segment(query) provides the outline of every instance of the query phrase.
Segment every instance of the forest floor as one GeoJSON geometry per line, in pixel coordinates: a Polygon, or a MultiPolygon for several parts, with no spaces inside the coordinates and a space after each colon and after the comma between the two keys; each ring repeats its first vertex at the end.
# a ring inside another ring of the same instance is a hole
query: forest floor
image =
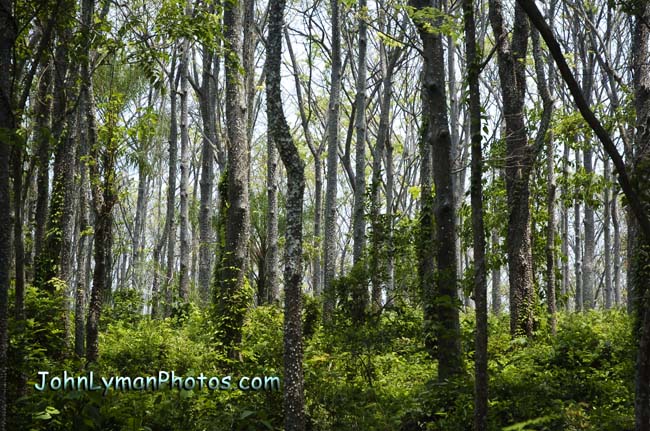
{"type": "MultiPolygon", "coordinates": [[[[256,307],[249,312],[239,361],[229,360],[219,353],[219,343],[211,329],[210,312],[194,309],[185,315],[159,321],[140,316],[138,305],[127,296],[115,298],[115,305],[103,316],[100,361],[89,370],[77,359],[55,359],[37,344],[56,336],[45,324],[29,319],[30,335],[11,339],[11,353],[15,360],[22,350],[27,389],[23,395],[15,397],[10,407],[10,430],[282,430],[282,391],[273,387],[243,390],[239,387],[240,377],[282,377],[283,364],[282,311],[274,306],[256,307]],[[50,371],[48,378],[61,375],[86,376],[93,370],[95,382],[112,377],[156,376],[162,370],[186,377],[219,377],[221,387],[211,391],[204,380],[204,389],[114,390],[35,390],[41,381],[37,371],[50,371]]],[[[338,315],[337,323],[327,330],[314,322],[319,322],[319,303],[306,297],[304,320],[304,363],[306,410],[309,430],[446,430],[471,430],[473,410],[473,313],[462,313],[461,326],[466,375],[441,384],[436,380],[436,363],[425,350],[422,335],[422,315],[409,306],[384,312],[378,321],[359,326],[338,315]]],[[[490,316],[489,342],[489,423],[492,430],[633,430],[634,348],[631,337],[631,319],[621,310],[571,314],[559,313],[557,336],[552,336],[546,321],[539,321],[534,339],[510,338],[508,316],[490,316]]],[[[31,314],[47,304],[28,293],[27,309],[31,314]]]]}

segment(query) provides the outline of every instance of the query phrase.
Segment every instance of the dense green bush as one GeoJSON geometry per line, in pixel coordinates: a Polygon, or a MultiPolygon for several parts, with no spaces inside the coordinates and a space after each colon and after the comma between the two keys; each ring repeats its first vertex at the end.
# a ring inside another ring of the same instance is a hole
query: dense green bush
{"type": "MultiPolygon", "coordinates": [[[[38,370],[84,374],[90,369],[100,376],[124,376],[153,375],[163,369],[187,376],[209,375],[220,376],[283,376],[283,312],[276,306],[257,307],[249,311],[244,331],[241,360],[230,360],[216,349],[210,313],[191,308],[171,319],[124,318],[124,312],[141,305],[127,294],[114,297],[115,305],[106,314],[100,340],[100,362],[87,370],[81,360],[48,357],[40,342],[56,344],[62,335],[56,327],[28,318],[21,331],[12,326],[11,359],[21,363],[21,371],[28,376],[27,391],[11,403],[11,430],[282,430],[282,391],[203,390],[111,391],[104,395],[100,392],[34,390],[38,370]]],[[[436,361],[429,358],[422,340],[422,313],[407,306],[396,306],[379,316],[370,315],[366,324],[354,323],[342,313],[336,314],[332,325],[324,329],[319,323],[320,301],[305,297],[305,336],[304,355],[306,414],[310,431],[348,430],[471,430],[473,407],[473,314],[464,315],[461,322],[467,374],[450,382],[437,383],[436,361]]],[[[510,339],[508,316],[490,317],[489,363],[490,383],[490,426],[491,430],[584,430],[621,431],[632,429],[634,359],[630,320],[623,311],[597,311],[576,315],[560,314],[557,336],[551,336],[543,322],[534,339],[510,339]]],[[[61,305],[30,288],[26,303],[29,316],[61,305]]]]}

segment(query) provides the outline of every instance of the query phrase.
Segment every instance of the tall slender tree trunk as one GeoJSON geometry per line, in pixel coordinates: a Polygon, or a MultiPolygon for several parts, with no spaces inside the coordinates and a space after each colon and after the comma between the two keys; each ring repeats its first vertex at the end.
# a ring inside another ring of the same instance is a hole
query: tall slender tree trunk
{"type": "Polygon", "coordinates": [[[611,179],[609,161],[606,156],[604,159],[604,172],[605,186],[603,192],[603,226],[604,248],[604,276],[605,282],[604,303],[605,309],[612,309],[612,292],[611,260],[611,239],[610,194],[610,188],[609,183],[611,179]]]}
{"type": "MultiPolygon", "coordinates": [[[[432,309],[424,316],[434,316],[437,327],[434,335],[437,343],[437,355],[439,363],[438,378],[441,382],[463,372],[458,302],[457,268],[455,240],[456,228],[452,179],[452,151],[447,112],[444,60],[444,52],[441,34],[429,32],[423,20],[415,19],[423,46],[422,97],[424,124],[421,145],[428,148],[431,159],[431,170],[435,191],[435,196],[432,201],[432,212],[426,215],[435,218],[435,228],[428,222],[427,228],[434,234],[435,242],[421,244],[421,248],[425,251],[424,255],[431,253],[437,265],[435,272],[426,272],[423,281],[424,292],[431,292],[424,296],[425,309],[432,309]],[[429,274],[435,274],[432,279],[429,274]]],[[[440,7],[439,2],[411,1],[411,5],[418,9],[431,6],[440,7]]],[[[421,192],[423,196],[431,195],[431,189],[423,186],[421,192]]],[[[425,265],[429,270],[433,265],[433,260],[427,256],[430,260],[425,265]]],[[[428,209],[423,204],[423,210],[428,209]]]]}
{"type": "Polygon", "coordinates": [[[37,158],[38,173],[37,182],[37,198],[35,219],[34,246],[35,262],[39,263],[43,252],[48,214],[50,147],[51,110],[52,106],[50,95],[52,78],[52,66],[51,62],[47,62],[42,67],[42,71],[38,86],[37,94],[37,98],[35,102],[36,120],[36,124],[37,158]]]}
{"type": "Polygon", "coordinates": [[[250,292],[246,282],[246,275],[248,268],[248,257],[250,224],[249,211],[249,159],[250,155],[247,132],[247,108],[245,87],[241,84],[245,81],[240,70],[243,57],[242,42],[242,3],[238,2],[233,4],[227,3],[224,12],[225,35],[229,54],[225,62],[226,84],[226,117],[228,137],[228,161],[226,177],[227,196],[221,196],[226,201],[225,210],[225,244],[218,281],[219,286],[217,310],[221,319],[222,341],[230,357],[237,357],[245,313],[250,301],[250,292]]]}
{"type": "MultiPolygon", "coordinates": [[[[80,168],[80,175],[79,188],[80,192],[79,205],[79,239],[77,249],[77,275],[74,293],[75,302],[74,337],[74,350],[78,358],[82,358],[85,353],[85,323],[84,319],[86,306],[86,295],[88,287],[85,278],[87,250],[90,246],[90,239],[88,228],[90,227],[88,215],[89,208],[88,204],[87,181],[87,169],[83,164],[80,168]]],[[[85,144],[80,144],[81,148],[85,144]]]]}
{"type": "MultiPolygon", "coordinates": [[[[100,146],[97,140],[97,131],[94,115],[94,101],[92,81],[88,60],[82,64],[82,101],[84,98],[85,124],[88,138],[89,156],[92,161],[89,165],[89,169],[93,206],[95,214],[95,220],[94,257],[95,263],[86,330],[86,358],[88,362],[96,362],[99,355],[98,337],[99,323],[103,304],[107,295],[106,290],[111,288],[106,279],[110,274],[109,257],[111,253],[113,216],[113,209],[118,199],[115,180],[115,167],[118,143],[112,132],[109,132],[105,142],[100,146]]],[[[85,0],[84,8],[89,17],[93,17],[94,0],[85,0]]],[[[108,116],[106,126],[110,131],[115,127],[117,120],[113,114],[108,116]]],[[[86,21],[89,27],[91,21],[86,21]]]]}
{"type": "MultiPolygon", "coordinates": [[[[188,66],[190,54],[189,49],[189,40],[183,41],[183,50],[180,69],[180,102],[181,106],[180,125],[180,133],[181,149],[180,154],[181,162],[180,169],[181,173],[180,184],[180,254],[179,277],[179,299],[181,304],[185,304],[189,301],[190,265],[189,210],[189,147],[188,84],[188,66]]],[[[189,6],[186,6],[186,15],[190,16],[189,6]]]]}
{"type": "Polygon", "coordinates": [[[172,72],[170,78],[170,124],[169,145],[168,149],[169,157],[169,164],[166,219],[167,243],[167,255],[166,276],[163,285],[164,293],[163,314],[168,315],[172,300],[172,292],[171,285],[173,281],[175,261],[176,228],[175,217],[175,196],[178,156],[178,132],[176,78],[177,74],[175,56],[172,60],[172,72]]]}
{"type": "Polygon", "coordinates": [[[613,276],[614,286],[614,302],[616,306],[621,306],[620,266],[621,262],[620,253],[620,246],[621,242],[620,237],[620,228],[618,220],[618,209],[617,200],[618,202],[617,192],[614,192],[611,204],[611,211],[612,223],[614,231],[613,256],[614,256],[613,276]]]}
{"type": "Polygon", "coordinates": [[[292,48],[291,40],[288,31],[285,26],[284,32],[287,49],[291,60],[296,90],[296,94],[301,120],[302,127],[305,139],[314,159],[314,172],[315,178],[314,201],[314,232],[313,245],[315,251],[312,260],[313,267],[312,282],[312,286],[314,295],[322,295],[322,255],[321,251],[322,235],[322,214],[323,176],[322,155],[324,147],[323,143],[315,146],[309,127],[309,119],[307,115],[302,95],[302,87],[296,58],[292,48]]]}
{"type": "Polygon", "coordinates": [[[498,67],[501,86],[506,127],[506,188],[509,209],[507,239],[507,250],[509,271],[510,307],[510,325],[511,333],[532,336],[533,324],[534,291],[532,283],[532,252],[530,240],[529,183],[530,173],[534,160],[533,153],[528,141],[524,118],[524,105],[526,84],[525,77],[525,61],[528,44],[529,30],[528,19],[520,6],[516,6],[511,40],[507,37],[509,33],[504,25],[502,0],[489,0],[489,17],[497,42],[498,67]]]}
{"type": "Polygon", "coordinates": [[[275,142],[271,133],[271,123],[269,123],[269,135],[267,141],[267,188],[266,249],[264,265],[265,281],[264,298],[259,298],[261,303],[272,303],[279,300],[279,256],[278,233],[278,199],[277,201],[278,185],[277,179],[278,171],[278,153],[275,142]]]}
{"type": "MultiPolygon", "coordinates": [[[[582,269],[583,282],[582,283],[583,309],[588,310],[593,309],[595,304],[594,291],[594,268],[595,246],[595,229],[594,210],[591,203],[593,197],[589,194],[584,204],[584,247],[582,269]]],[[[582,91],[586,98],[589,105],[591,103],[593,88],[595,56],[587,51],[593,49],[586,38],[579,41],[579,52],[582,65],[583,78],[582,83],[582,91]]],[[[585,138],[585,146],[583,152],[583,167],[586,175],[590,176],[594,174],[593,159],[593,148],[591,143],[585,138]]],[[[593,21],[593,14],[590,8],[587,12],[587,17],[593,21]]],[[[579,24],[577,21],[575,28],[578,28],[579,24]]]]}
{"type": "MultiPolygon", "coordinates": [[[[581,209],[580,198],[577,193],[574,197],[574,256],[575,278],[575,310],[579,312],[583,311],[584,307],[583,297],[582,255],[581,224],[581,209]]],[[[575,153],[576,172],[580,171],[580,154],[579,149],[576,148],[575,153]]]]}
{"type": "MultiPolygon", "coordinates": [[[[629,269],[631,282],[629,293],[635,318],[635,331],[639,341],[636,364],[635,385],[635,431],[650,431],[650,289],[647,284],[650,273],[650,236],[640,228],[640,220],[631,217],[631,228],[640,234],[632,240],[634,257],[629,269]]],[[[642,203],[646,214],[650,214],[650,195],[647,191],[650,184],[650,67],[648,60],[650,53],[650,4],[638,4],[633,28],[632,61],[636,117],[636,133],[634,139],[634,169],[633,174],[639,182],[639,188],[642,192],[642,203]]]]}
{"type": "Polygon", "coordinates": [[[331,0],[331,28],[332,33],[330,95],[328,110],[327,131],[327,170],[325,206],[324,211],[325,215],[324,262],[324,288],[323,319],[326,323],[330,321],[336,302],[335,293],[332,285],[336,272],[336,256],[337,226],[336,213],[338,156],[340,96],[341,84],[341,44],[339,0],[331,0]]]}
{"type": "Polygon", "coordinates": [[[17,34],[16,21],[12,13],[14,9],[13,0],[0,0],[0,51],[0,70],[4,71],[0,76],[0,129],[6,132],[0,136],[0,431],[4,431],[6,427],[6,414],[7,400],[6,396],[7,382],[8,317],[8,295],[10,280],[9,274],[10,268],[11,251],[10,194],[9,178],[10,166],[9,162],[11,146],[11,138],[15,132],[15,118],[11,108],[12,104],[12,90],[10,73],[12,62],[13,49],[17,34]]]}
{"type": "Polygon", "coordinates": [[[284,351],[284,368],[285,372],[284,395],[285,431],[305,431],[304,394],[304,382],[302,362],[303,353],[302,340],[302,322],[301,318],[302,300],[301,286],[302,282],[302,212],[305,181],[304,176],[304,165],[292,137],[283,112],[281,89],[281,67],[282,29],[285,0],[271,0],[269,7],[269,28],[267,44],[266,74],[267,104],[267,111],[272,139],[277,145],[279,153],[287,172],[287,200],[286,254],[284,274],[285,284],[284,351]]]}
{"type": "MultiPolygon", "coordinates": [[[[492,312],[497,315],[501,313],[502,308],[501,291],[501,269],[496,262],[492,268],[491,280],[492,284],[492,312]]],[[[492,253],[495,254],[499,253],[499,238],[497,230],[493,227],[491,234],[491,243],[492,253]]]]}
{"type": "Polygon", "coordinates": [[[564,309],[569,309],[569,251],[569,205],[566,204],[570,193],[568,184],[569,172],[569,156],[570,154],[568,142],[565,142],[563,150],[562,193],[563,197],[562,202],[562,231],[561,235],[562,239],[562,280],[561,293],[563,300],[561,307],[564,309]]]}
{"type": "MultiPolygon", "coordinates": [[[[366,121],[366,82],[367,68],[366,64],[367,48],[367,25],[365,21],[367,13],[367,0],[359,0],[357,7],[358,21],[359,25],[358,32],[358,61],[356,87],[356,98],[355,102],[356,108],[355,127],[356,131],[355,154],[355,181],[352,219],[353,241],[353,265],[363,265],[362,260],[366,240],[365,235],[365,213],[366,181],[365,176],[366,158],[365,153],[367,128],[366,121]]],[[[352,290],[353,304],[353,318],[358,321],[362,321],[369,302],[368,287],[365,282],[355,283],[352,290]]]]}
{"type": "MultiPolygon", "coordinates": [[[[547,207],[548,215],[546,253],[546,290],[547,308],[550,315],[551,332],[555,336],[557,323],[556,314],[555,269],[555,236],[556,232],[555,211],[556,187],[554,170],[555,166],[554,151],[554,141],[551,131],[544,130],[543,124],[538,132],[546,136],[539,136],[546,147],[547,164],[546,168],[547,182],[547,207]]],[[[544,107],[544,114],[551,118],[553,107],[553,102],[550,90],[554,86],[552,70],[549,66],[548,84],[544,68],[547,59],[543,58],[538,30],[533,29],[532,34],[533,52],[537,81],[537,85],[544,107]]],[[[550,15],[554,14],[555,5],[552,4],[550,15]]]]}
{"type": "Polygon", "coordinates": [[[487,293],[486,245],[483,206],[482,174],[483,168],[481,141],[481,112],[479,78],[479,69],[481,60],[477,53],[475,29],[476,25],[474,17],[474,0],[464,0],[463,5],[469,91],[469,102],[471,149],[471,198],[474,265],[474,299],[476,307],[475,362],[474,407],[474,431],[487,431],[488,427],[488,316],[487,293]]]}
{"type": "Polygon", "coordinates": [[[14,212],[13,217],[14,274],[15,303],[14,316],[19,321],[24,319],[25,275],[25,249],[23,232],[24,212],[24,202],[22,198],[23,189],[24,159],[24,150],[23,145],[15,142],[12,149],[13,197],[14,195],[13,208],[14,212]]]}
{"type": "MultiPolygon", "coordinates": [[[[381,310],[382,288],[386,283],[388,276],[388,260],[391,253],[387,253],[387,236],[391,228],[389,217],[382,218],[380,214],[381,206],[382,163],[387,148],[390,144],[390,111],[393,89],[392,82],[396,62],[401,52],[396,49],[389,58],[387,45],[382,44],[380,48],[380,57],[382,77],[382,93],[380,97],[380,117],[375,148],[373,156],[372,177],[370,195],[371,201],[370,205],[371,235],[370,267],[372,270],[370,274],[371,284],[371,304],[374,311],[381,310]]],[[[388,213],[390,204],[387,199],[386,206],[386,213],[388,213]]],[[[387,297],[391,297],[392,293],[387,292],[387,297]]]]}
{"type": "Polygon", "coordinates": [[[213,256],[214,249],[213,245],[213,235],[211,223],[212,212],[212,200],[214,180],[214,148],[218,147],[217,122],[215,101],[216,97],[216,86],[219,70],[219,58],[215,53],[210,51],[208,47],[204,46],[201,87],[198,93],[199,105],[204,129],[201,152],[200,204],[199,215],[199,257],[198,282],[200,295],[204,303],[208,303],[210,295],[210,281],[212,272],[213,256]]]}
{"type": "MultiPolygon", "coordinates": [[[[355,102],[356,108],[355,127],[356,131],[355,154],[355,181],[353,211],[353,263],[355,264],[360,261],[365,245],[365,220],[364,216],[365,202],[365,170],[366,162],[365,157],[366,135],[366,83],[367,25],[365,21],[367,12],[367,0],[359,0],[357,7],[358,33],[358,61],[356,85],[356,97],[355,102]]],[[[367,299],[360,295],[357,299],[362,302],[367,299]]]]}
{"type": "Polygon", "coordinates": [[[131,265],[132,277],[131,287],[141,292],[143,288],[142,260],[144,250],[144,236],[147,205],[146,200],[148,192],[149,177],[148,168],[144,159],[138,162],[138,181],[136,203],[136,211],[132,238],[131,251],[131,265]]]}

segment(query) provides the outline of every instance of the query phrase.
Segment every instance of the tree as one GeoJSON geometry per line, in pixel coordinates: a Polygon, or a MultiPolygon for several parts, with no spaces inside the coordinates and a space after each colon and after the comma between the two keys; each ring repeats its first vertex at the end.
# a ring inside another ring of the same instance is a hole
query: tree
{"type": "Polygon", "coordinates": [[[337,154],[339,139],[339,121],[341,78],[341,46],[339,0],[331,0],[331,29],[332,33],[330,95],[327,122],[327,169],[325,207],[324,211],[325,215],[324,264],[324,285],[323,320],[327,323],[330,319],[336,302],[335,293],[332,285],[336,272],[336,243],[337,229],[336,210],[337,188],[337,154]]]}
{"type": "MultiPolygon", "coordinates": [[[[422,43],[423,68],[422,73],[422,96],[423,124],[421,134],[421,142],[423,158],[422,167],[430,163],[433,182],[435,189],[435,197],[430,201],[431,188],[428,182],[423,182],[421,188],[423,198],[420,230],[427,233],[427,238],[421,238],[423,252],[421,266],[425,268],[421,271],[423,296],[425,311],[425,319],[436,326],[432,334],[435,340],[439,363],[438,378],[443,381],[462,372],[462,355],[460,341],[460,332],[455,241],[456,227],[451,170],[452,162],[451,145],[447,115],[444,61],[444,52],[440,33],[432,30],[425,19],[417,18],[415,20],[422,43]],[[437,266],[435,274],[432,270],[434,256],[437,266]],[[429,239],[429,231],[434,237],[429,239]],[[432,224],[435,216],[435,228],[432,224]]],[[[410,2],[411,6],[420,11],[440,5],[436,2],[431,3],[419,0],[410,2]]]]}
{"type": "MultiPolygon", "coordinates": [[[[180,95],[181,109],[180,124],[181,155],[180,201],[180,257],[179,280],[179,294],[181,303],[186,304],[189,300],[189,262],[190,254],[189,231],[189,215],[188,210],[189,190],[189,136],[188,99],[189,95],[188,90],[188,69],[190,58],[190,42],[188,37],[183,42],[180,70],[180,95]]],[[[185,14],[190,17],[191,14],[189,1],[185,8],[185,14]]]]}
{"type": "Polygon", "coordinates": [[[471,193],[474,270],[474,299],[476,304],[475,367],[476,372],[474,396],[474,431],[487,431],[488,395],[488,352],[487,293],[486,246],[483,210],[482,172],[483,168],[481,142],[481,112],[479,78],[480,59],[477,53],[476,43],[474,11],[474,2],[470,0],[464,0],[463,4],[465,32],[465,38],[469,91],[470,128],[472,150],[471,171],[471,193]]]}
{"type": "Polygon", "coordinates": [[[304,188],[304,165],[292,137],[283,112],[281,89],[281,71],[282,31],[285,0],[271,0],[269,7],[269,22],[266,65],[267,115],[271,137],[277,146],[279,153],[287,172],[287,202],[286,209],[287,225],[285,234],[286,242],[286,251],[284,275],[285,285],[284,357],[285,382],[284,387],[284,397],[285,431],[305,431],[304,396],[304,382],[302,364],[302,294],[301,290],[302,278],[302,215],[304,188]]]}
{"type": "Polygon", "coordinates": [[[0,431],[5,431],[6,418],[7,360],[8,336],[8,303],[9,279],[11,252],[10,233],[11,226],[10,217],[9,158],[15,131],[15,123],[14,114],[11,109],[12,93],[11,79],[12,61],[12,53],[18,30],[13,12],[13,0],[1,0],[0,5],[0,28],[4,29],[0,33],[0,431]]]}
{"type": "Polygon", "coordinates": [[[529,25],[522,8],[516,5],[511,38],[507,37],[509,33],[505,26],[503,14],[503,5],[501,0],[489,0],[489,17],[496,38],[499,75],[506,129],[506,186],[509,211],[507,236],[506,240],[509,272],[510,306],[510,321],[511,333],[532,336],[533,324],[534,291],[532,280],[532,253],[530,240],[529,181],[534,159],[532,149],[528,142],[524,118],[524,102],[526,86],[525,75],[525,62],[529,33],[529,25]]]}
{"type": "Polygon", "coordinates": [[[230,357],[237,357],[237,347],[241,341],[241,330],[246,309],[249,304],[250,293],[246,278],[249,243],[250,222],[249,215],[249,160],[250,154],[247,135],[247,106],[243,84],[244,80],[240,68],[243,56],[242,47],[242,2],[229,3],[224,8],[224,18],[225,36],[227,52],[225,63],[226,83],[226,120],[228,143],[228,157],[226,173],[226,181],[227,195],[221,197],[225,202],[225,230],[224,247],[217,280],[218,288],[217,309],[220,320],[220,328],[223,334],[222,341],[230,357]]]}
{"type": "MultiPolygon", "coordinates": [[[[355,153],[355,181],[353,205],[353,265],[363,265],[362,256],[365,246],[365,209],[366,187],[365,173],[366,161],[365,153],[367,129],[366,112],[366,105],[367,67],[366,63],[368,38],[367,33],[367,0],[359,0],[358,5],[358,62],[356,82],[356,95],[355,104],[356,116],[354,120],[356,132],[355,153]]],[[[367,286],[363,283],[358,283],[353,290],[353,305],[354,309],[353,316],[357,321],[361,321],[369,302],[367,286]]]]}

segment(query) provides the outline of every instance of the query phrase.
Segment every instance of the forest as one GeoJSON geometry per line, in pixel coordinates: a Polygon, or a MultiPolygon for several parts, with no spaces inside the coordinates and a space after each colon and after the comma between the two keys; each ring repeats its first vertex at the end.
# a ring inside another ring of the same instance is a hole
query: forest
{"type": "Polygon", "coordinates": [[[211,0],[0,0],[0,430],[57,430],[516,431],[650,431],[650,3],[646,0],[211,0]]]}

